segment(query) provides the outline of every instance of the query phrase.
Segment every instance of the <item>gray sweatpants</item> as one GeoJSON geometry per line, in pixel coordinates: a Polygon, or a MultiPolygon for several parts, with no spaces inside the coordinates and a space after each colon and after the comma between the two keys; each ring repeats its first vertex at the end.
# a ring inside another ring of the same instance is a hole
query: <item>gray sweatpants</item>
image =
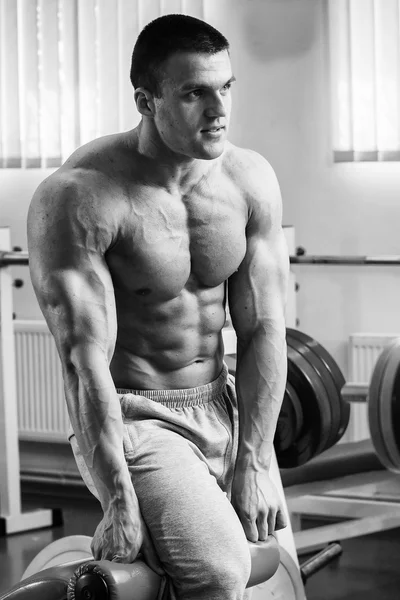
{"type": "MultiPolygon", "coordinates": [[[[238,415],[234,380],[224,364],[220,377],[209,384],[189,389],[167,390],[118,390],[125,429],[124,436],[124,452],[143,517],[151,534],[158,555],[167,574],[158,598],[170,598],[174,600],[242,600],[249,597],[245,592],[251,566],[249,547],[241,524],[229,500],[238,442],[238,415]]],[[[98,497],[76,442],[75,435],[70,440],[80,472],[88,488],[98,497]]]]}

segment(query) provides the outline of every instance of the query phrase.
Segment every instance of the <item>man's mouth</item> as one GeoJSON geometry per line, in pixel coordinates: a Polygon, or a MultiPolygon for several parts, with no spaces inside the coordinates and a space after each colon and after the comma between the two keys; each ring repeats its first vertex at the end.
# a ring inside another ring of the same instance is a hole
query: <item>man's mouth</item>
{"type": "Polygon", "coordinates": [[[211,128],[203,129],[202,132],[217,132],[225,128],[224,126],[220,126],[211,128]]]}

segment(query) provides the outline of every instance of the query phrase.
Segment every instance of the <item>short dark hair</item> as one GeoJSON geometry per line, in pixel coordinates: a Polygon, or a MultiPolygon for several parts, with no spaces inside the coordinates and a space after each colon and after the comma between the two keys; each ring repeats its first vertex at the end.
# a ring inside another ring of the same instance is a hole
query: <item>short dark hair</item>
{"type": "Polygon", "coordinates": [[[138,37],[133,50],[130,74],[130,78],[133,88],[144,87],[157,96],[161,96],[162,65],[170,55],[176,52],[195,52],[213,54],[225,50],[229,50],[229,44],[226,38],[217,30],[206,22],[190,16],[179,14],[170,14],[155,19],[144,27],[138,37]]]}

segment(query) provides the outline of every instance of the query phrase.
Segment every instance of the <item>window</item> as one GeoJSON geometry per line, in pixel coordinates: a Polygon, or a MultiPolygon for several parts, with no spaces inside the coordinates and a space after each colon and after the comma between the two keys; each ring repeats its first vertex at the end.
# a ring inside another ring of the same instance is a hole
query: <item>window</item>
{"type": "Polygon", "coordinates": [[[400,160],[400,0],[329,0],[330,52],[334,157],[335,161],[375,161],[400,160]]]}
{"type": "Polygon", "coordinates": [[[131,53],[138,34],[145,24],[162,14],[183,13],[203,18],[203,0],[100,0],[0,0],[0,167],[9,168],[57,167],[77,147],[99,136],[132,128],[139,122],[139,116],[135,108],[132,88],[129,78],[131,53]]]}

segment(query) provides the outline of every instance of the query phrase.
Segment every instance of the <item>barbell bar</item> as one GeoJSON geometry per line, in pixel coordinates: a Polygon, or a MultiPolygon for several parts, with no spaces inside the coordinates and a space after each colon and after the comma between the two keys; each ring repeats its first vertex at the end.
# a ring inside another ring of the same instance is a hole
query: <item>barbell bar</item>
{"type": "Polygon", "coordinates": [[[313,255],[302,255],[300,256],[290,256],[290,263],[300,265],[309,265],[352,266],[400,266],[400,255],[374,256],[350,256],[344,255],[340,256],[328,255],[313,255]]]}
{"type": "MultiPolygon", "coordinates": [[[[359,255],[306,255],[290,256],[290,263],[296,265],[304,265],[357,266],[400,266],[400,255],[365,256],[359,255]]],[[[7,252],[0,252],[0,268],[8,266],[29,265],[28,251],[19,251],[17,252],[9,251],[7,252]]]]}
{"type": "Polygon", "coordinates": [[[0,268],[9,266],[13,266],[22,265],[27,266],[29,263],[29,257],[27,251],[2,251],[0,254],[0,268]]]}

